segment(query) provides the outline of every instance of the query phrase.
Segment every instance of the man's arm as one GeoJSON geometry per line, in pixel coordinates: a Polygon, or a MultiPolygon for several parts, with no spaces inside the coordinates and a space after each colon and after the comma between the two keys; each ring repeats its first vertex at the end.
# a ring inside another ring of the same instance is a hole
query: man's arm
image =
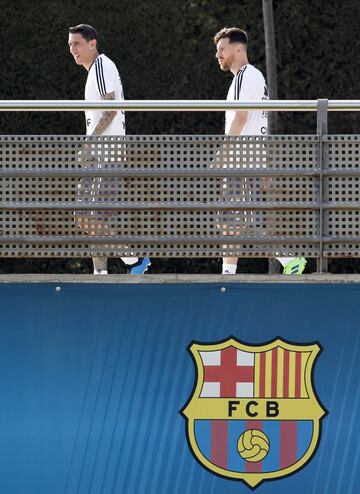
{"type": "MultiPolygon", "coordinates": [[[[117,111],[113,111],[109,110],[111,111],[104,111],[101,116],[98,123],[97,124],[91,135],[102,135],[110,125],[115,117],[117,113],[117,111]]],[[[115,91],[108,93],[103,96],[102,97],[103,100],[115,100],[115,91]]]]}
{"type": "MultiPolygon", "coordinates": [[[[96,148],[90,144],[85,142],[82,147],[78,154],[78,158],[84,168],[92,168],[97,160],[96,157],[96,148]]],[[[91,135],[102,135],[110,125],[117,113],[117,111],[103,111],[98,123],[93,131],[91,135]]],[[[104,100],[115,100],[115,91],[108,93],[100,97],[104,100]]]]}
{"type": "Polygon", "coordinates": [[[237,136],[241,135],[241,133],[246,123],[248,116],[248,111],[236,111],[234,115],[234,117],[231,123],[230,128],[228,132],[228,135],[233,136],[237,136]]]}
{"type": "MultiPolygon", "coordinates": [[[[217,153],[214,162],[211,166],[211,168],[226,168],[233,161],[234,157],[234,145],[227,143],[222,148],[221,153],[217,153]]],[[[228,132],[227,133],[228,136],[239,136],[246,123],[248,116],[248,111],[236,111],[228,132]]]]}

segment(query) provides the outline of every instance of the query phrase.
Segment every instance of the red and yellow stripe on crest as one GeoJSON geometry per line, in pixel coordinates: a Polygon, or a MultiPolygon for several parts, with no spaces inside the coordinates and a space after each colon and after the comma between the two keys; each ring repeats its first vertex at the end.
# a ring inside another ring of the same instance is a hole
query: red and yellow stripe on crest
{"type": "Polygon", "coordinates": [[[254,396],[261,398],[269,397],[276,398],[309,398],[306,388],[305,381],[305,369],[311,353],[309,352],[292,351],[279,347],[273,349],[265,352],[260,352],[255,354],[255,371],[254,396]]]}

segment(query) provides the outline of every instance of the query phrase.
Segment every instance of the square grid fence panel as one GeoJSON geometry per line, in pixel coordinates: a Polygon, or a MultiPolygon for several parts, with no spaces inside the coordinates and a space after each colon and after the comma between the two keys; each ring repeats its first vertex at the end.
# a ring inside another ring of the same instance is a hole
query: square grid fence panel
{"type": "Polygon", "coordinates": [[[359,235],[360,203],[360,136],[354,135],[337,135],[324,137],[324,154],[326,162],[326,171],[330,174],[325,176],[324,183],[324,201],[327,206],[324,217],[324,236],[327,240],[324,244],[324,257],[360,257],[360,239],[359,235]]]}
{"type": "Polygon", "coordinates": [[[298,135],[258,137],[190,136],[139,136],[105,137],[63,136],[0,136],[0,143],[0,205],[0,257],[83,257],[96,256],[217,257],[228,255],[242,257],[304,256],[311,257],[358,256],[360,242],[356,242],[359,213],[359,138],[355,136],[325,136],[320,144],[320,136],[298,135]]]}

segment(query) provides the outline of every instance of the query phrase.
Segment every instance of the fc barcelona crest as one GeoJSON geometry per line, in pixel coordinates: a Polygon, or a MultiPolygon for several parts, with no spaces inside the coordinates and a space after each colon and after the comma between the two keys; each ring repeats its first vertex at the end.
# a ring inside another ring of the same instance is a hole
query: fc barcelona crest
{"type": "Polygon", "coordinates": [[[314,363],[321,349],[318,344],[301,345],[291,344],[281,339],[259,346],[246,345],[232,337],[222,342],[213,344],[193,343],[189,348],[196,366],[196,381],[192,395],[182,411],[187,423],[187,434],[189,445],[196,459],[211,472],[228,478],[242,480],[253,489],[265,480],[272,480],[292,474],[304,466],[314,455],[320,438],[321,420],[326,413],[317,397],[312,378],[314,363]]]}

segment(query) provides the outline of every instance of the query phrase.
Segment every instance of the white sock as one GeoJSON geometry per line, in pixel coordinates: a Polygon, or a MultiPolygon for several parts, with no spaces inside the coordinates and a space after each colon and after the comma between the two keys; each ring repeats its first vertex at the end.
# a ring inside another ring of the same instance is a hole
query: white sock
{"type": "Polygon", "coordinates": [[[100,270],[94,269],[94,275],[107,275],[108,273],[108,271],[106,270],[100,270]]]}
{"type": "Polygon", "coordinates": [[[138,258],[136,257],[124,257],[126,258],[121,258],[123,262],[127,265],[131,265],[135,264],[138,260],[138,258]]]}
{"type": "Polygon", "coordinates": [[[293,257],[280,257],[282,258],[277,257],[276,259],[281,263],[283,267],[290,261],[294,259],[293,257]]]}
{"type": "Polygon", "coordinates": [[[222,274],[236,274],[237,264],[229,264],[223,263],[222,268],[222,274]]]}

